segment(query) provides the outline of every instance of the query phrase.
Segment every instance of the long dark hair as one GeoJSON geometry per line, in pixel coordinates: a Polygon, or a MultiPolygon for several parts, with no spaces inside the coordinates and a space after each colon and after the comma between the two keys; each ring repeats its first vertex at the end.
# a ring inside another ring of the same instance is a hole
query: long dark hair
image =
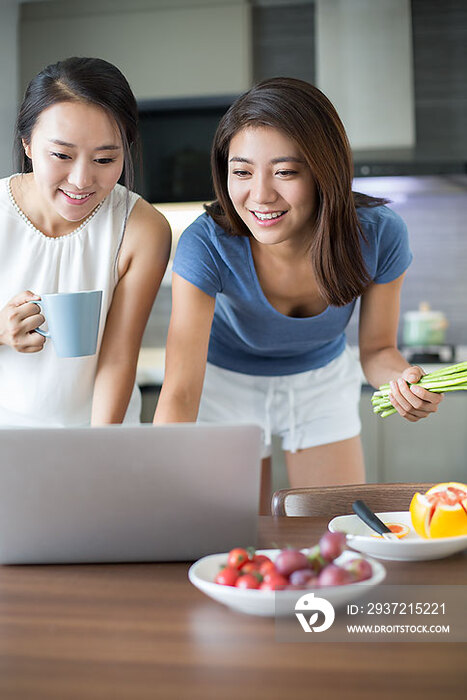
{"type": "Polygon", "coordinates": [[[22,142],[30,143],[32,132],[41,112],[56,103],[78,101],[94,104],[103,108],[116,123],[122,140],[124,156],[124,165],[121,179],[129,191],[134,187],[134,172],[133,157],[139,157],[138,124],[138,114],[136,100],[126,78],[116,66],[100,58],[72,57],[46,67],[32,79],[27,88],[16,122],[15,148],[23,173],[32,171],[32,163],[23,151],[22,142]]]}
{"type": "Polygon", "coordinates": [[[349,143],[342,123],[333,105],[319,89],[303,81],[290,78],[273,78],[262,81],[236,100],[221,120],[214,138],[211,154],[211,165],[216,201],[205,209],[218,224],[233,235],[251,236],[250,231],[236,212],[227,190],[229,145],[236,133],[248,126],[264,126],[276,128],[295,141],[312,172],[317,192],[317,209],[314,227],[310,231],[309,247],[312,266],[320,292],[329,305],[343,306],[361,295],[370,282],[361,251],[361,241],[365,240],[356,211],[356,207],[369,207],[384,204],[387,200],[352,192],[353,162],[349,143]]]}

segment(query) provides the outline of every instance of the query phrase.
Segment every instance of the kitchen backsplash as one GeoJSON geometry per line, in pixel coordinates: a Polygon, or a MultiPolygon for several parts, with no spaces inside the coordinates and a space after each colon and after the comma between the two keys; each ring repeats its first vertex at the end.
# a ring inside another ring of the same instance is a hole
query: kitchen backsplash
{"type": "MultiPolygon", "coordinates": [[[[386,178],[360,178],[354,182],[354,189],[368,194],[381,195],[391,200],[390,206],[402,216],[408,227],[414,260],[406,275],[402,292],[400,332],[402,328],[402,316],[405,311],[416,309],[421,302],[428,302],[432,309],[443,311],[450,323],[446,333],[446,342],[455,345],[467,346],[467,175],[449,176],[390,177],[386,178]]],[[[171,307],[170,285],[166,284],[161,289],[150,317],[143,341],[143,346],[161,346],[165,344],[171,307]]],[[[350,344],[357,344],[358,308],[350,321],[347,336],[350,344]]],[[[176,237],[181,230],[180,216],[167,210],[166,214],[176,230],[176,237]]],[[[187,215],[194,217],[198,214],[196,209],[187,215]]]]}

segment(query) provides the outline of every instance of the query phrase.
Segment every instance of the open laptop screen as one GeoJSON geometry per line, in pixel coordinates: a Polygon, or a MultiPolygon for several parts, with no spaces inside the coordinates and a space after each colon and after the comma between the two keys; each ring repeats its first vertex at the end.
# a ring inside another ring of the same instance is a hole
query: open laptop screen
{"type": "Polygon", "coordinates": [[[175,424],[161,426],[143,425],[135,427],[113,426],[98,428],[0,429],[0,563],[58,563],[192,560],[209,553],[226,551],[235,546],[255,545],[260,483],[260,427],[251,425],[213,425],[175,424]]]}

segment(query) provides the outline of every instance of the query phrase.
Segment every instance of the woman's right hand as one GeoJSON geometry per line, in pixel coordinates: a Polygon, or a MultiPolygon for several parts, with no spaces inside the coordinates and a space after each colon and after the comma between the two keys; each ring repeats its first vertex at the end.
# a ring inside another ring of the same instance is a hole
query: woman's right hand
{"type": "Polygon", "coordinates": [[[29,353],[39,352],[43,348],[45,341],[45,337],[33,331],[45,321],[39,306],[27,302],[39,300],[39,296],[28,290],[16,295],[10,299],[4,308],[0,310],[0,344],[9,346],[18,352],[29,353]]]}

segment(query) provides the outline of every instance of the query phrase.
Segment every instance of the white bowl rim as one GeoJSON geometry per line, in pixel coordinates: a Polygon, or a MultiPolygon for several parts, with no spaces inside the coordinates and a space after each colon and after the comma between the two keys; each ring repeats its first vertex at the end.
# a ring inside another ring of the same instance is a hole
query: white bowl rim
{"type": "MultiPolygon", "coordinates": [[[[439,543],[444,542],[448,543],[452,542],[453,544],[465,540],[467,544],[467,535],[461,535],[448,537],[428,538],[423,538],[415,533],[419,539],[411,539],[407,540],[403,538],[399,538],[396,540],[389,540],[382,538],[375,537],[372,535],[362,535],[347,533],[341,530],[331,529],[330,525],[340,518],[349,517],[355,518],[357,522],[359,519],[357,515],[349,513],[332,518],[328,524],[328,529],[332,532],[343,532],[349,540],[356,540],[365,542],[386,543],[401,545],[404,547],[418,545],[416,546],[433,547],[434,543],[439,543]]],[[[379,512],[375,514],[382,520],[385,516],[391,516],[410,515],[410,511],[390,511],[386,512],[379,512]]]]}
{"type": "MultiPolygon", "coordinates": [[[[189,579],[195,586],[198,581],[205,587],[207,587],[214,592],[227,589],[229,593],[234,590],[236,598],[247,597],[254,595],[261,596],[262,599],[267,598],[273,598],[278,594],[296,594],[301,590],[306,590],[310,591],[317,590],[347,590],[364,585],[371,586],[379,584],[386,577],[386,569],[380,562],[365,554],[356,552],[349,550],[344,550],[343,555],[346,555],[346,559],[364,559],[370,563],[373,573],[371,577],[362,581],[354,581],[350,583],[337,586],[319,586],[301,589],[266,590],[254,589],[241,589],[234,586],[228,586],[214,582],[198,575],[196,571],[200,564],[205,564],[208,560],[223,557],[227,558],[228,552],[207,555],[198,560],[191,565],[188,572],[189,579]]],[[[273,553],[277,554],[282,550],[278,549],[257,549],[256,554],[264,554],[268,556],[273,553]]],[[[309,551],[309,548],[303,548],[299,550],[305,552],[309,551]]]]}

